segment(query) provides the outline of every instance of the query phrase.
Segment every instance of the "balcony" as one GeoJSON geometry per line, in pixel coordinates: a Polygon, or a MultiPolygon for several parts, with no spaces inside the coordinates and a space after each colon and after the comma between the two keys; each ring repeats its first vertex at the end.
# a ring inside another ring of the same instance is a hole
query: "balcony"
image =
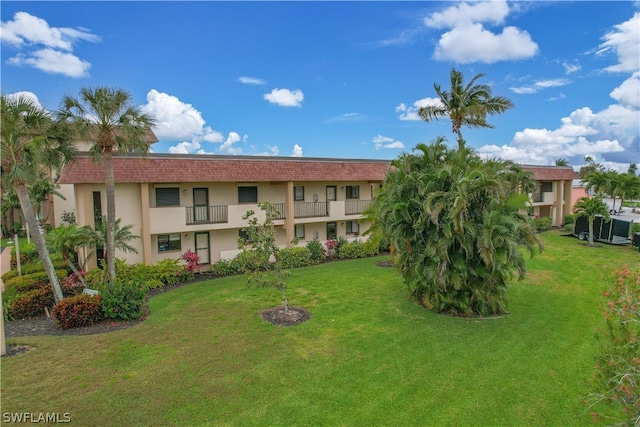
{"type": "Polygon", "coordinates": [[[228,223],[228,205],[222,205],[220,206],[192,206],[186,207],[186,225],[205,224],[209,224],[228,223]]]}
{"type": "MultiPolygon", "coordinates": [[[[330,215],[330,203],[326,202],[294,202],[294,218],[303,218],[326,217],[330,215]]],[[[286,203],[274,203],[273,205],[279,213],[275,219],[286,219],[286,203]]]]}
{"type": "Polygon", "coordinates": [[[345,215],[358,215],[362,213],[370,204],[372,200],[347,200],[345,203],[345,215]]]}

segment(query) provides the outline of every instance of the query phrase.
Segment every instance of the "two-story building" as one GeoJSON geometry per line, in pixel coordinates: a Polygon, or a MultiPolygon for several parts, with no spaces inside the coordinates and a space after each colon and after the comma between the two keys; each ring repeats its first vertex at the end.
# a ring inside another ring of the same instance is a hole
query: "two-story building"
{"type": "MultiPolygon", "coordinates": [[[[130,262],[154,263],[165,258],[177,258],[188,249],[195,250],[204,264],[232,258],[238,253],[237,240],[247,223],[242,217],[250,210],[260,213],[257,203],[269,201],[279,210],[277,242],[282,247],[291,245],[296,240],[300,246],[313,239],[324,241],[341,236],[351,239],[358,238],[370,225],[360,222],[363,210],[368,206],[390,167],[390,161],[316,158],[198,155],[151,154],[145,157],[136,155],[115,156],[113,161],[116,181],[116,214],[123,224],[133,224],[132,232],[141,237],[133,242],[139,254],[117,254],[130,262]]],[[[86,156],[81,156],[61,172],[59,182],[67,200],[55,200],[55,214],[58,219],[64,210],[74,210],[79,225],[92,225],[106,207],[103,168],[86,156]]],[[[551,217],[553,226],[562,225],[565,214],[570,214],[572,181],[576,175],[572,168],[551,166],[522,166],[532,173],[537,183],[537,191],[532,195],[533,215],[551,217]]]]}

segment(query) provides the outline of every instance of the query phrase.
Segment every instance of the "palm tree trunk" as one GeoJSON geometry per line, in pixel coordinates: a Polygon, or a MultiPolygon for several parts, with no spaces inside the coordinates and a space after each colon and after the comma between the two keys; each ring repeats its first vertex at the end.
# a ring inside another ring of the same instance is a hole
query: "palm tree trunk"
{"type": "Polygon", "coordinates": [[[20,203],[23,214],[28,225],[35,245],[38,253],[46,271],[51,285],[56,303],[61,301],[63,297],[62,291],[56,275],[55,270],[53,265],[38,224],[36,220],[34,209],[29,198],[28,190],[25,184],[21,183],[16,185],[15,189],[20,203]]]}
{"type": "Polygon", "coordinates": [[[111,150],[105,150],[103,157],[103,161],[105,173],[105,184],[107,212],[106,239],[106,247],[107,269],[110,288],[113,288],[116,274],[115,271],[115,222],[116,218],[115,207],[115,175],[113,167],[113,154],[111,150]]]}
{"type": "Polygon", "coordinates": [[[458,147],[460,151],[465,145],[465,141],[462,136],[461,130],[459,128],[455,130],[455,131],[458,137],[457,143],[458,141],[458,147]]]}
{"type": "Polygon", "coordinates": [[[594,223],[595,217],[589,217],[589,246],[595,246],[594,244],[593,231],[594,227],[594,223]]]}

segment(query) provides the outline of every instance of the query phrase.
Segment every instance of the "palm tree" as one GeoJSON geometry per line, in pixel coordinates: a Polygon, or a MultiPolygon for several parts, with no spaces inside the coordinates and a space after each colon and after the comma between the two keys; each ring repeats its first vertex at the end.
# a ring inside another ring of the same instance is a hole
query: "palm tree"
{"type": "Polygon", "coordinates": [[[523,245],[532,255],[536,246],[542,250],[542,244],[523,211],[528,202],[531,176],[514,163],[496,160],[485,162],[464,146],[456,150],[447,149],[443,137],[428,145],[420,144],[414,148],[415,154],[404,153],[394,161],[376,198],[364,215],[372,222],[371,233],[379,233],[391,243],[396,264],[410,289],[411,295],[426,307],[437,312],[461,315],[492,315],[506,312],[506,294],[509,281],[516,271],[521,278],[525,271],[523,253],[518,249],[523,245]]]}
{"type": "Polygon", "coordinates": [[[622,173],[617,176],[615,183],[616,189],[616,193],[621,197],[620,206],[620,211],[623,209],[624,201],[628,198],[632,198],[640,196],[640,178],[634,174],[622,173]]]}
{"type": "Polygon", "coordinates": [[[452,132],[457,134],[459,147],[464,144],[461,131],[461,126],[467,126],[473,128],[491,128],[495,127],[486,122],[487,115],[492,115],[503,112],[514,107],[513,103],[505,97],[492,97],[490,86],[482,84],[476,84],[476,80],[484,76],[484,74],[478,74],[464,87],[462,72],[452,69],[450,75],[450,81],[451,87],[450,91],[444,91],[439,84],[434,83],[434,88],[441,101],[441,105],[431,105],[420,108],[419,114],[422,119],[428,122],[441,117],[448,117],[452,124],[452,132]]]}
{"type": "Polygon", "coordinates": [[[559,159],[555,159],[555,161],[554,161],[556,166],[567,166],[569,165],[567,160],[563,158],[557,158],[559,159]]]}
{"type": "Polygon", "coordinates": [[[76,152],[67,127],[64,123],[53,121],[48,113],[40,107],[31,99],[24,97],[10,98],[2,95],[0,99],[2,124],[0,132],[2,157],[1,161],[2,183],[5,188],[14,188],[26,221],[29,226],[37,250],[48,276],[56,303],[63,299],[63,295],[41,232],[29,194],[29,186],[39,179],[43,168],[59,169],[75,156],[76,152]]]}
{"type": "Polygon", "coordinates": [[[107,268],[109,284],[112,288],[115,278],[115,224],[116,218],[115,195],[115,175],[112,161],[114,152],[127,152],[132,151],[147,154],[150,149],[150,138],[151,130],[155,123],[154,118],[141,112],[131,104],[132,98],[129,93],[121,89],[114,89],[103,87],[81,89],[79,99],[68,96],[63,97],[61,109],[58,113],[59,117],[75,124],[80,136],[89,141],[95,141],[89,150],[96,164],[102,161],[105,174],[105,184],[107,212],[106,237],[107,268]]]}
{"type": "Polygon", "coordinates": [[[608,220],[609,218],[608,206],[602,200],[599,196],[594,197],[581,197],[576,203],[574,207],[574,212],[577,217],[586,216],[589,224],[589,246],[594,246],[593,234],[594,221],[596,216],[601,215],[608,220]]]}
{"type": "Polygon", "coordinates": [[[76,268],[70,254],[78,248],[87,246],[91,243],[92,230],[86,226],[81,227],[76,224],[71,224],[68,226],[60,226],[50,231],[47,236],[46,240],[48,245],[53,250],[60,253],[67,264],[71,269],[75,275],[82,283],[86,287],[83,277],[76,268]]]}

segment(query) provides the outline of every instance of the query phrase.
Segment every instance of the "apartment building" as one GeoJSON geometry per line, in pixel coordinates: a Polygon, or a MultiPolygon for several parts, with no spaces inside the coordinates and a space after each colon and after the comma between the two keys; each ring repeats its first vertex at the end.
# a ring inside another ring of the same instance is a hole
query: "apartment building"
{"type": "MultiPolygon", "coordinates": [[[[370,225],[360,222],[364,208],[368,206],[382,182],[390,165],[387,160],[365,160],[277,157],[152,154],[145,157],[135,155],[114,157],[116,184],[116,214],[123,224],[133,224],[132,232],[141,237],[131,244],[138,250],[137,254],[118,253],[118,257],[134,262],[151,264],[166,258],[177,258],[188,249],[196,251],[204,265],[232,258],[238,253],[237,240],[247,223],[242,217],[250,210],[260,213],[257,203],[268,201],[275,205],[280,214],[277,220],[277,243],[282,247],[291,246],[295,239],[300,246],[313,239],[324,241],[341,236],[351,240],[359,237],[370,225]]],[[[59,182],[67,200],[56,201],[55,214],[58,218],[64,210],[74,210],[79,225],[93,225],[106,207],[103,169],[88,157],[81,157],[62,171],[59,182]]],[[[538,185],[532,196],[532,216],[551,217],[553,226],[562,226],[564,215],[571,212],[572,180],[577,176],[571,167],[539,166],[522,166],[532,173],[538,185]]],[[[89,266],[95,265],[95,260],[90,260],[89,266]]]]}
{"type": "MultiPolygon", "coordinates": [[[[134,156],[114,156],[116,184],[116,217],[122,219],[122,224],[133,224],[132,231],[141,237],[133,242],[139,254],[117,254],[129,262],[153,263],[166,258],[177,258],[188,249],[196,251],[204,264],[232,258],[238,253],[237,240],[247,223],[242,217],[250,210],[261,213],[257,203],[269,201],[281,212],[276,221],[278,246],[290,246],[295,239],[300,246],[313,239],[324,241],[341,236],[354,240],[369,226],[359,223],[363,211],[371,201],[389,166],[390,161],[238,156],[152,154],[146,157],[134,156]]],[[[88,157],[81,157],[62,171],[59,182],[67,200],[56,204],[56,217],[66,210],[75,210],[76,220],[79,225],[92,225],[106,209],[103,169],[88,157]]]]}

